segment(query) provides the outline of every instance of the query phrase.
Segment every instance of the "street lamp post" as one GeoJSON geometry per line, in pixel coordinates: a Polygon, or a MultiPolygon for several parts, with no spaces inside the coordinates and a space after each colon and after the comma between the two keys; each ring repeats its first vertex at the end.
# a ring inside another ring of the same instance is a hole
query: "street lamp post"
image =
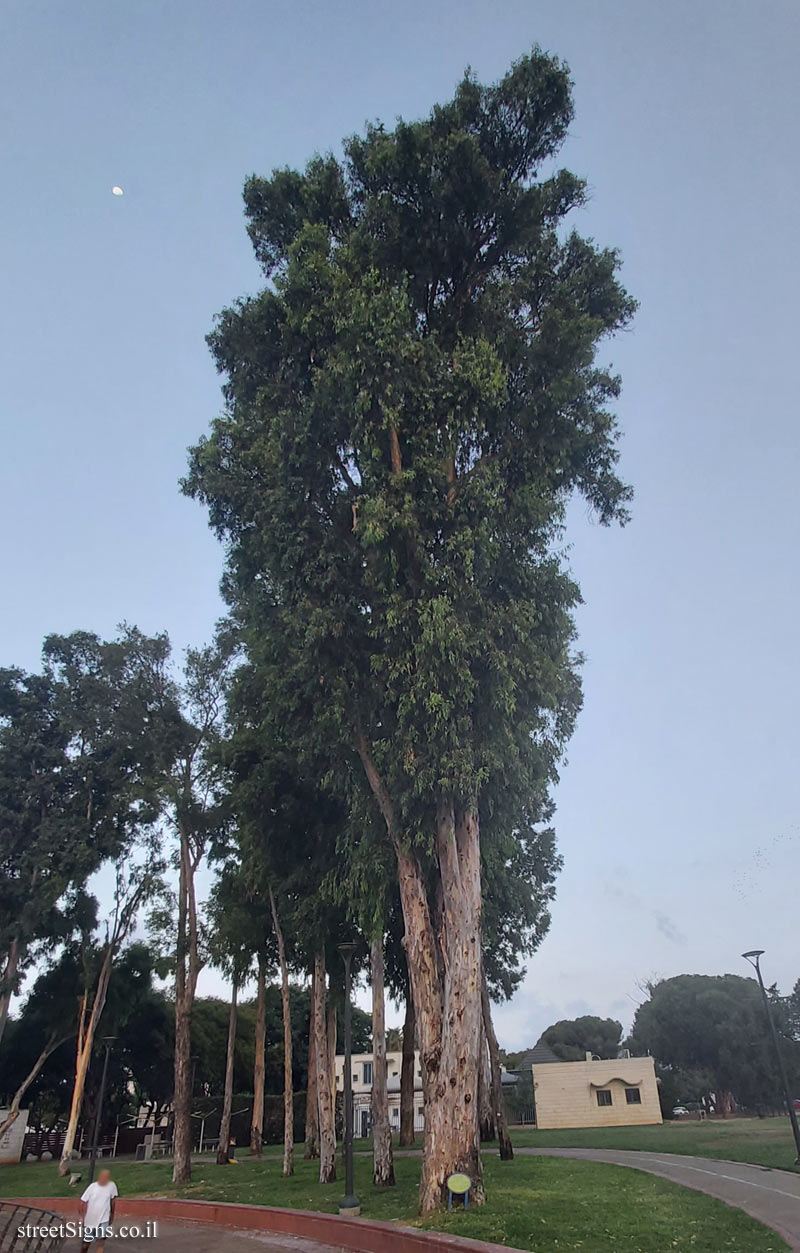
{"type": "Polygon", "coordinates": [[[765,950],[752,950],[741,954],[755,969],[776,1054],[783,1087],[784,1098],[792,1127],[797,1153],[795,1164],[800,1165],[800,1129],[789,1084],[788,1077],[769,1001],[760,968],[760,958],[765,950]]]}
{"type": "Polygon", "coordinates": [[[105,1037],[105,1054],[98,1100],[97,1111],[95,1121],[89,1168],[89,1184],[93,1181],[94,1176],[99,1134],[103,1109],[103,1104],[105,1092],[110,1051],[111,1045],[116,1037],[105,1037]]]}
{"type": "Polygon", "coordinates": [[[344,1021],[345,1044],[344,1069],[344,1147],[346,1196],[339,1202],[339,1215],[344,1216],[360,1216],[360,1201],[354,1190],[353,1121],[352,1061],[351,983],[351,960],[357,944],[349,942],[338,945],[345,966],[345,998],[344,1021]]]}

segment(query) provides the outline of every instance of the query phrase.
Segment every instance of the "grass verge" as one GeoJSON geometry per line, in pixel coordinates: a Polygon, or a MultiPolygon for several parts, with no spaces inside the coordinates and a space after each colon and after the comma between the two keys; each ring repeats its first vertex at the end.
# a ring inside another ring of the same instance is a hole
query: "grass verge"
{"type": "Polygon", "coordinates": [[[666,1122],[660,1126],[623,1127],[550,1131],[531,1128],[514,1128],[512,1135],[514,1144],[521,1147],[601,1148],[663,1152],[745,1162],[788,1170],[795,1170],[796,1151],[788,1118],[739,1118],[719,1121],[666,1122]]]}
{"type": "MultiPolygon", "coordinates": [[[[635,1253],[661,1253],[672,1249],[711,1253],[737,1249],[751,1253],[777,1253],[788,1248],[780,1238],[744,1214],[702,1194],[632,1170],[593,1163],[543,1158],[520,1158],[509,1164],[487,1155],[485,1167],[488,1202],[484,1207],[437,1214],[421,1222],[416,1215],[416,1194],[420,1160],[406,1157],[396,1160],[397,1188],[379,1191],[372,1187],[370,1158],[356,1158],[356,1184],[365,1217],[386,1221],[399,1221],[541,1253],[563,1253],[564,1249],[596,1253],[612,1249],[635,1253]]],[[[244,1160],[236,1166],[218,1167],[210,1161],[195,1164],[193,1183],[183,1188],[173,1187],[169,1163],[116,1161],[113,1173],[122,1194],[171,1196],[283,1206],[335,1213],[343,1188],[341,1182],[325,1186],[318,1184],[316,1163],[298,1162],[295,1177],[284,1181],[277,1161],[244,1160]]],[[[55,1163],[25,1164],[0,1169],[0,1195],[56,1196],[70,1193],[68,1183],[58,1177],[55,1163]]]]}

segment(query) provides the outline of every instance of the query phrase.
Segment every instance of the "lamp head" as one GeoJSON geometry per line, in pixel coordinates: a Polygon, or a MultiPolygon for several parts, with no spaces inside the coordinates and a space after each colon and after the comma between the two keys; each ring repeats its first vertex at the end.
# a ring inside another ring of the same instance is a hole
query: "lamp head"
{"type": "Polygon", "coordinates": [[[765,950],[751,950],[742,954],[743,958],[748,961],[755,970],[759,977],[759,980],[761,978],[759,962],[760,958],[763,954],[765,950]]]}
{"type": "Polygon", "coordinates": [[[339,952],[344,960],[348,961],[352,958],[353,954],[358,946],[356,942],[349,941],[351,942],[341,942],[337,947],[339,952]]]}

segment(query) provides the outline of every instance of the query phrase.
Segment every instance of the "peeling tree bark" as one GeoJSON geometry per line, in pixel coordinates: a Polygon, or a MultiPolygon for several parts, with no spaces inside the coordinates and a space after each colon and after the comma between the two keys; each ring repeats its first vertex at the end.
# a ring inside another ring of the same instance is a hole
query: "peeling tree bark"
{"type": "Polygon", "coordinates": [[[77,1037],[76,1064],[70,1110],[59,1166],[59,1175],[66,1176],[70,1171],[73,1150],[84,1097],[86,1080],[97,1029],[105,1004],[115,949],[108,943],[96,984],[94,999],[89,1010],[89,990],[85,990],[80,1004],[77,1037]]]}
{"type": "Polygon", "coordinates": [[[442,889],[442,919],[445,974],[443,990],[441,1052],[426,1117],[426,1146],[420,1190],[420,1207],[424,1214],[443,1202],[446,1177],[453,1171],[466,1173],[472,1181],[471,1199],[480,1204],[484,1198],[478,1131],[478,1069],[481,1022],[481,924],[480,857],[477,813],[471,808],[456,810],[452,801],[442,800],[437,811],[437,847],[442,889]]]}
{"type": "Polygon", "coordinates": [[[80,1005],[77,1032],[76,1066],[69,1118],[58,1173],[64,1177],[69,1171],[78,1123],[83,1103],[86,1080],[96,1034],[106,1001],[114,960],[122,944],[130,932],[139,908],[149,889],[147,876],[126,880],[124,867],[121,862],[117,867],[117,875],[113,921],[108,926],[103,956],[97,976],[90,1008],[90,982],[88,967],[85,972],[84,992],[80,1005]]]}
{"type": "Polygon", "coordinates": [[[510,1136],[502,1086],[502,1072],[497,1039],[491,1015],[491,1008],[487,982],[483,972],[482,977],[482,1015],[490,1062],[490,1086],[492,1104],[499,1145],[500,1158],[505,1161],[513,1160],[513,1147],[510,1136]]]}
{"type": "Polygon", "coordinates": [[[192,1077],[191,1056],[191,1019],[200,967],[197,912],[194,877],[200,857],[192,855],[189,833],[182,823],[179,827],[180,855],[179,866],[178,931],[176,949],[174,1084],[173,1107],[173,1183],[185,1183],[191,1180],[192,1129],[191,1124],[192,1077]]]}
{"type": "Polygon", "coordinates": [[[415,1049],[415,1018],[412,993],[409,985],[406,994],[405,1019],[403,1029],[401,1078],[400,1109],[400,1126],[399,1141],[400,1147],[413,1147],[415,1143],[414,1121],[415,1049]]]}
{"type": "Polygon", "coordinates": [[[217,1164],[222,1165],[228,1164],[230,1156],[230,1129],[231,1123],[237,1010],[237,1001],[238,989],[236,979],[232,985],[227,1046],[225,1081],[222,1112],[220,1126],[219,1147],[217,1157],[217,1164]]]}
{"type": "Polygon", "coordinates": [[[373,1065],[373,1077],[371,1097],[371,1110],[373,1125],[373,1182],[376,1187],[391,1187],[395,1185],[388,1099],[388,1073],[386,1051],[384,982],[385,978],[383,936],[379,935],[372,941],[371,948],[373,1065]]]}
{"type": "Polygon", "coordinates": [[[333,1104],[328,1061],[328,1041],[325,1016],[325,968],[324,955],[320,951],[315,958],[314,997],[315,1051],[317,1065],[317,1088],[319,1119],[319,1155],[320,1159],[319,1178],[320,1183],[328,1183],[336,1181],[336,1146],[333,1104]]]}
{"type": "Polygon", "coordinates": [[[254,1096],[251,1126],[250,1149],[251,1156],[258,1157],[262,1156],[265,1079],[266,1011],[265,999],[266,989],[266,962],[263,954],[259,953],[258,959],[255,1029],[253,1087],[254,1096]]]}
{"type": "Polygon", "coordinates": [[[294,1172],[293,1160],[294,1148],[294,1102],[292,1064],[292,1034],[289,977],[283,933],[280,923],[273,892],[270,886],[269,895],[273,925],[276,936],[281,976],[281,989],[284,1063],[284,1149],[282,1173],[284,1177],[291,1177],[294,1172]]]}
{"type": "Polygon", "coordinates": [[[309,1018],[308,1069],[306,1100],[305,1137],[304,1160],[311,1160],[319,1157],[318,1072],[316,1057],[315,1006],[316,1002],[315,986],[316,982],[315,973],[312,971],[309,1018]]]}
{"type": "Polygon", "coordinates": [[[495,1140],[496,1136],[491,1090],[490,1063],[486,1040],[485,1030],[481,1025],[478,1079],[479,1126],[480,1142],[486,1142],[495,1140]]]}
{"type": "Polygon", "coordinates": [[[423,1214],[440,1206],[446,1198],[446,1176],[456,1171],[465,1173],[472,1179],[471,1200],[479,1205],[485,1200],[478,1136],[478,1063],[481,1020],[481,897],[479,827],[476,806],[456,806],[452,798],[443,798],[437,806],[436,839],[439,872],[437,884],[437,930],[434,926],[425,877],[417,857],[404,838],[394,803],[373,761],[363,733],[357,731],[355,743],[371,789],[384,818],[397,861],[398,878],[405,929],[404,941],[418,1026],[425,1107],[425,1137],[420,1185],[420,1210],[423,1214]]]}
{"type": "Polygon", "coordinates": [[[337,1047],[337,1016],[336,1007],[331,1002],[331,991],[329,978],[328,1001],[326,1015],[327,1063],[327,1075],[331,1097],[333,1116],[334,1146],[336,1142],[336,1084],[335,1063],[337,1047]]]}
{"type": "Polygon", "coordinates": [[[20,939],[15,936],[10,942],[0,981],[0,1039],[1,1041],[8,1019],[11,1000],[16,987],[21,951],[20,939]]]}

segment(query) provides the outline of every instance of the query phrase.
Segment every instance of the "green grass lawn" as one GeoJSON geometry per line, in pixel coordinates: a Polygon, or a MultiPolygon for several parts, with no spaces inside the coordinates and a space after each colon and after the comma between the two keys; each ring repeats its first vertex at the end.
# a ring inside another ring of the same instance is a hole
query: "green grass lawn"
{"type": "MultiPolygon", "coordinates": [[[[777,1253],[787,1247],[778,1237],[743,1214],[701,1194],[635,1171],[592,1163],[543,1158],[518,1158],[512,1163],[500,1163],[496,1156],[486,1155],[485,1167],[488,1201],[484,1207],[437,1214],[420,1225],[541,1253],[558,1253],[575,1248],[590,1253],[612,1250],[649,1253],[688,1249],[706,1253],[737,1249],[751,1253],[777,1253]]],[[[238,1166],[218,1167],[211,1160],[195,1163],[192,1184],[178,1190],[172,1185],[170,1163],[121,1161],[114,1163],[114,1175],[122,1194],[172,1196],[284,1206],[334,1213],[343,1190],[341,1182],[323,1187],[317,1181],[317,1164],[298,1161],[295,1177],[283,1181],[278,1160],[260,1162],[244,1159],[238,1166]]],[[[365,1217],[418,1224],[416,1205],[419,1158],[400,1158],[395,1163],[398,1187],[378,1192],[372,1187],[370,1158],[356,1157],[356,1184],[365,1217]]],[[[68,1183],[58,1177],[56,1163],[30,1163],[0,1168],[0,1195],[56,1196],[70,1193],[68,1183]]]]}
{"type": "Polygon", "coordinates": [[[800,1169],[794,1166],[796,1152],[788,1117],[775,1118],[743,1118],[714,1121],[674,1121],[655,1126],[539,1131],[533,1128],[515,1128],[512,1133],[514,1145],[544,1148],[551,1147],[629,1149],[674,1153],[746,1162],[787,1170],[800,1169]]]}

